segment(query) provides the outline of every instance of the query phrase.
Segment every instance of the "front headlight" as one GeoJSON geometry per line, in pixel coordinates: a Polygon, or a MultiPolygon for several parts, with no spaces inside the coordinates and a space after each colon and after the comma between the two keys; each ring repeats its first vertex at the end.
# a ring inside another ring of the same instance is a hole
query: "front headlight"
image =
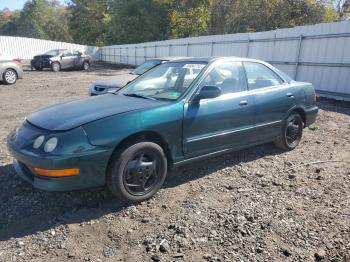
{"type": "Polygon", "coordinates": [[[116,88],[112,87],[113,88],[109,88],[107,91],[107,93],[114,93],[118,91],[120,89],[116,88]]]}
{"type": "Polygon", "coordinates": [[[45,143],[44,150],[46,153],[50,153],[56,149],[58,141],[58,138],[54,137],[51,138],[45,143]]]}
{"type": "Polygon", "coordinates": [[[45,139],[45,136],[40,136],[36,138],[33,144],[33,148],[36,149],[38,149],[43,143],[45,139]]]}

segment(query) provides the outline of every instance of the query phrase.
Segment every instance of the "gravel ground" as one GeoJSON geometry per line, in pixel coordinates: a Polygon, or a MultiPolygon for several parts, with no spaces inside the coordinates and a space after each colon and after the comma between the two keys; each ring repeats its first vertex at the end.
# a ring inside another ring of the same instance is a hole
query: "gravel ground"
{"type": "Polygon", "coordinates": [[[26,72],[23,79],[14,86],[0,86],[0,261],[171,261],[350,261],[350,110],[347,104],[341,105],[322,101],[316,130],[305,129],[302,144],[293,152],[283,152],[269,144],[218,157],[179,169],[170,175],[164,188],[152,199],[141,204],[129,206],[117,200],[104,188],[62,193],[39,192],[15,176],[5,142],[7,134],[19,124],[28,113],[42,106],[66,100],[87,96],[87,87],[92,80],[106,78],[118,74],[120,70],[97,66],[89,72],[71,71],[57,73],[45,72],[26,72]]]}

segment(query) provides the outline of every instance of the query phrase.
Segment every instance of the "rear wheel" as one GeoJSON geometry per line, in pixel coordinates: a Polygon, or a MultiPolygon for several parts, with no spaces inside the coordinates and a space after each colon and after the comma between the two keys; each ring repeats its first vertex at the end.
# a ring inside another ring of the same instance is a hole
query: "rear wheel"
{"type": "Polygon", "coordinates": [[[111,160],[111,164],[107,176],[107,185],[111,192],[118,197],[124,200],[132,202],[140,202],[152,197],[162,186],[165,180],[167,172],[167,160],[163,150],[159,145],[152,142],[140,142],[123,149],[120,153],[116,153],[111,160]]]}
{"type": "Polygon", "coordinates": [[[6,69],[4,73],[3,74],[3,82],[7,85],[11,85],[16,83],[17,79],[17,74],[15,70],[11,69],[6,69]]]}
{"type": "Polygon", "coordinates": [[[284,123],[280,137],[275,141],[275,145],[280,148],[286,150],[292,150],[296,148],[299,144],[302,138],[303,128],[303,121],[301,117],[298,113],[292,113],[292,114],[288,116],[284,123]]]}
{"type": "Polygon", "coordinates": [[[59,63],[57,62],[55,62],[51,64],[51,68],[53,72],[59,72],[61,69],[61,67],[59,63]]]}

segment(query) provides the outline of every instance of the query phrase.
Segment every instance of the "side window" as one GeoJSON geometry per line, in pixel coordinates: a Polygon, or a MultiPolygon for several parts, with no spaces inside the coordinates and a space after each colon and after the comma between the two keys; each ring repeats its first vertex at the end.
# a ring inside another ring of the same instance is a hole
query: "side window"
{"type": "Polygon", "coordinates": [[[223,62],[215,67],[205,78],[201,84],[201,87],[206,86],[216,86],[221,88],[223,94],[234,93],[248,90],[247,87],[243,68],[241,62],[223,62]]]}
{"type": "Polygon", "coordinates": [[[274,72],[269,68],[264,65],[259,63],[249,62],[244,62],[244,67],[246,71],[248,83],[248,86],[250,90],[258,89],[266,87],[274,86],[279,85],[283,83],[282,79],[274,72]]]}
{"type": "Polygon", "coordinates": [[[73,56],[80,56],[83,54],[79,51],[74,50],[73,52],[72,50],[73,56]]]}
{"type": "Polygon", "coordinates": [[[70,50],[66,50],[61,54],[65,57],[67,57],[72,56],[72,51],[70,50]]]}

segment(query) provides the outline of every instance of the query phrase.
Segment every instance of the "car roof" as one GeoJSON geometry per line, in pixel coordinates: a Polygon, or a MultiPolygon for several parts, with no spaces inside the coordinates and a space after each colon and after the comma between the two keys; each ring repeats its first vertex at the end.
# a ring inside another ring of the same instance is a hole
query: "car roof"
{"type": "Polygon", "coordinates": [[[224,60],[229,59],[235,61],[242,61],[259,62],[263,62],[263,63],[265,62],[260,60],[247,58],[241,57],[230,56],[224,57],[219,57],[213,56],[211,57],[190,57],[172,60],[170,61],[173,62],[191,62],[206,63],[210,63],[219,60],[224,60]]]}
{"type": "Polygon", "coordinates": [[[170,56],[168,57],[163,57],[155,58],[155,60],[170,61],[185,59],[189,58],[188,57],[174,56],[170,56]]]}

